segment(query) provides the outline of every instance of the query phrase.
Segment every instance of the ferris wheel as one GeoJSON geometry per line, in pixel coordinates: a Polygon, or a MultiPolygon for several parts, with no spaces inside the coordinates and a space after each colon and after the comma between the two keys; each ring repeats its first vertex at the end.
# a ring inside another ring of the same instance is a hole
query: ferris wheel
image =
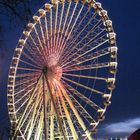
{"type": "Polygon", "coordinates": [[[65,1],[61,0],[62,1],[53,0],[50,4],[46,3],[33,17],[33,21],[28,24],[24,31],[14,52],[9,72],[8,87],[8,100],[9,116],[11,121],[12,135],[12,140],[93,140],[93,135],[96,131],[96,128],[100,122],[104,120],[104,114],[111,101],[112,92],[115,87],[115,77],[117,69],[117,58],[116,35],[113,30],[112,23],[107,14],[100,3],[93,0],[77,0],[73,1],[69,0],[65,1]]]}

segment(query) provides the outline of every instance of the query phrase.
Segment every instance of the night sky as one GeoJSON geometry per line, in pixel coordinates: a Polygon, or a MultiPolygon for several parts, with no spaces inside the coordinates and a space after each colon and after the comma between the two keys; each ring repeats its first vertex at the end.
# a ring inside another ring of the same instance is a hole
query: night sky
{"type": "MultiPolygon", "coordinates": [[[[100,0],[103,6],[108,12],[109,16],[113,22],[114,29],[117,35],[117,45],[119,50],[118,53],[118,71],[117,75],[116,88],[114,92],[113,91],[112,104],[108,109],[106,113],[106,119],[99,126],[98,137],[112,136],[117,137],[124,136],[128,136],[134,131],[140,127],[140,57],[140,16],[140,0],[134,0],[133,1],[127,0],[100,0]]],[[[15,47],[22,32],[23,28],[20,26],[15,29],[10,30],[6,29],[4,37],[7,43],[3,44],[4,47],[0,49],[0,127],[4,127],[8,125],[7,105],[6,88],[6,84],[8,75],[8,71],[11,58],[15,47]]],[[[3,24],[8,25],[5,19],[1,17],[0,23],[3,24]]],[[[37,10],[41,5],[36,8],[37,10]]]]}

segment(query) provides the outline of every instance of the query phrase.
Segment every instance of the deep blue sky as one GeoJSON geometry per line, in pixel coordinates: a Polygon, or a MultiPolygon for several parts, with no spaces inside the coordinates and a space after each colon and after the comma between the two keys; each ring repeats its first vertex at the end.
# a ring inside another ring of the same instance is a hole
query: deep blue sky
{"type": "MultiPolygon", "coordinates": [[[[140,32],[140,0],[134,0],[132,1],[128,0],[100,0],[103,6],[108,12],[109,16],[113,22],[114,28],[117,35],[117,44],[119,49],[118,60],[118,72],[117,77],[116,88],[114,92],[113,91],[112,104],[108,109],[106,113],[106,118],[104,122],[99,126],[99,136],[113,135],[114,136],[129,135],[131,132],[140,127],[140,61],[140,32]]],[[[12,55],[14,49],[22,32],[22,28],[20,27],[15,30],[10,31],[6,31],[6,35],[4,36],[7,40],[6,44],[3,44],[6,46],[4,54],[2,53],[2,49],[0,54],[2,54],[0,58],[1,59],[0,64],[0,109],[0,125],[4,124],[7,122],[5,118],[7,117],[6,98],[6,84],[8,73],[9,65],[12,55]]],[[[7,24],[3,18],[0,22],[7,24]]]]}
{"type": "MultiPolygon", "coordinates": [[[[110,128],[117,130],[118,128],[122,130],[123,133],[128,132],[127,128],[129,129],[130,133],[139,127],[140,127],[140,94],[140,61],[139,57],[140,47],[140,27],[139,29],[140,21],[140,1],[138,0],[133,0],[133,2],[129,0],[100,0],[104,6],[105,9],[107,9],[108,13],[114,24],[114,28],[116,33],[117,33],[117,42],[119,50],[118,59],[118,70],[116,88],[115,92],[113,93],[112,104],[106,114],[106,119],[104,122],[105,126],[101,125],[107,129],[107,125],[114,125],[110,128]],[[129,124],[131,124],[131,126],[127,126],[129,124]],[[126,125],[126,128],[122,127],[126,125]],[[114,127],[115,124],[115,129],[114,127]]],[[[113,133],[110,129],[107,130],[111,133],[113,133]]],[[[115,131],[114,134],[112,135],[118,135],[115,131]]]]}

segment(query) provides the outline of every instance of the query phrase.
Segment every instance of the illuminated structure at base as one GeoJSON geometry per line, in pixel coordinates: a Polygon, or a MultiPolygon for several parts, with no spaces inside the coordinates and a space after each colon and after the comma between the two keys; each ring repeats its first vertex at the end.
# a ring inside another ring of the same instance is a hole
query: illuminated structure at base
{"type": "Polygon", "coordinates": [[[139,140],[140,138],[140,129],[137,130],[132,134],[129,136],[128,140],[139,140]]]}
{"type": "Polygon", "coordinates": [[[104,114],[110,102],[111,95],[114,88],[117,65],[117,58],[116,35],[113,30],[112,26],[112,22],[109,18],[106,11],[104,11],[100,3],[94,1],[78,0],[73,1],[69,0],[65,1],[58,1],[54,0],[51,4],[45,4],[33,17],[33,22],[28,24],[23,33],[15,50],[10,67],[8,85],[8,102],[9,114],[11,122],[12,132],[12,140],[56,140],[80,140],[84,139],[92,140],[93,136],[92,134],[96,132],[96,128],[100,121],[104,119],[104,114]]]}

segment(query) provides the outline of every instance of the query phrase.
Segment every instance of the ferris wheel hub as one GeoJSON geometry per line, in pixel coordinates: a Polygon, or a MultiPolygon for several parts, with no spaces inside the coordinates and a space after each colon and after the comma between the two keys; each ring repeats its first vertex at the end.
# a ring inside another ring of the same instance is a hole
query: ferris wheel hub
{"type": "Polygon", "coordinates": [[[62,76],[62,67],[58,65],[53,66],[49,67],[45,66],[42,70],[43,74],[45,74],[49,80],[52,80],[57,79],[55,80],[60,80],[62,76]]]}
{"type": "Polygon", "coordinates": [[[48,69],[46,65],[44,68],[43,66],[42,72],[45,74],[47,74],[48,69]]]}

